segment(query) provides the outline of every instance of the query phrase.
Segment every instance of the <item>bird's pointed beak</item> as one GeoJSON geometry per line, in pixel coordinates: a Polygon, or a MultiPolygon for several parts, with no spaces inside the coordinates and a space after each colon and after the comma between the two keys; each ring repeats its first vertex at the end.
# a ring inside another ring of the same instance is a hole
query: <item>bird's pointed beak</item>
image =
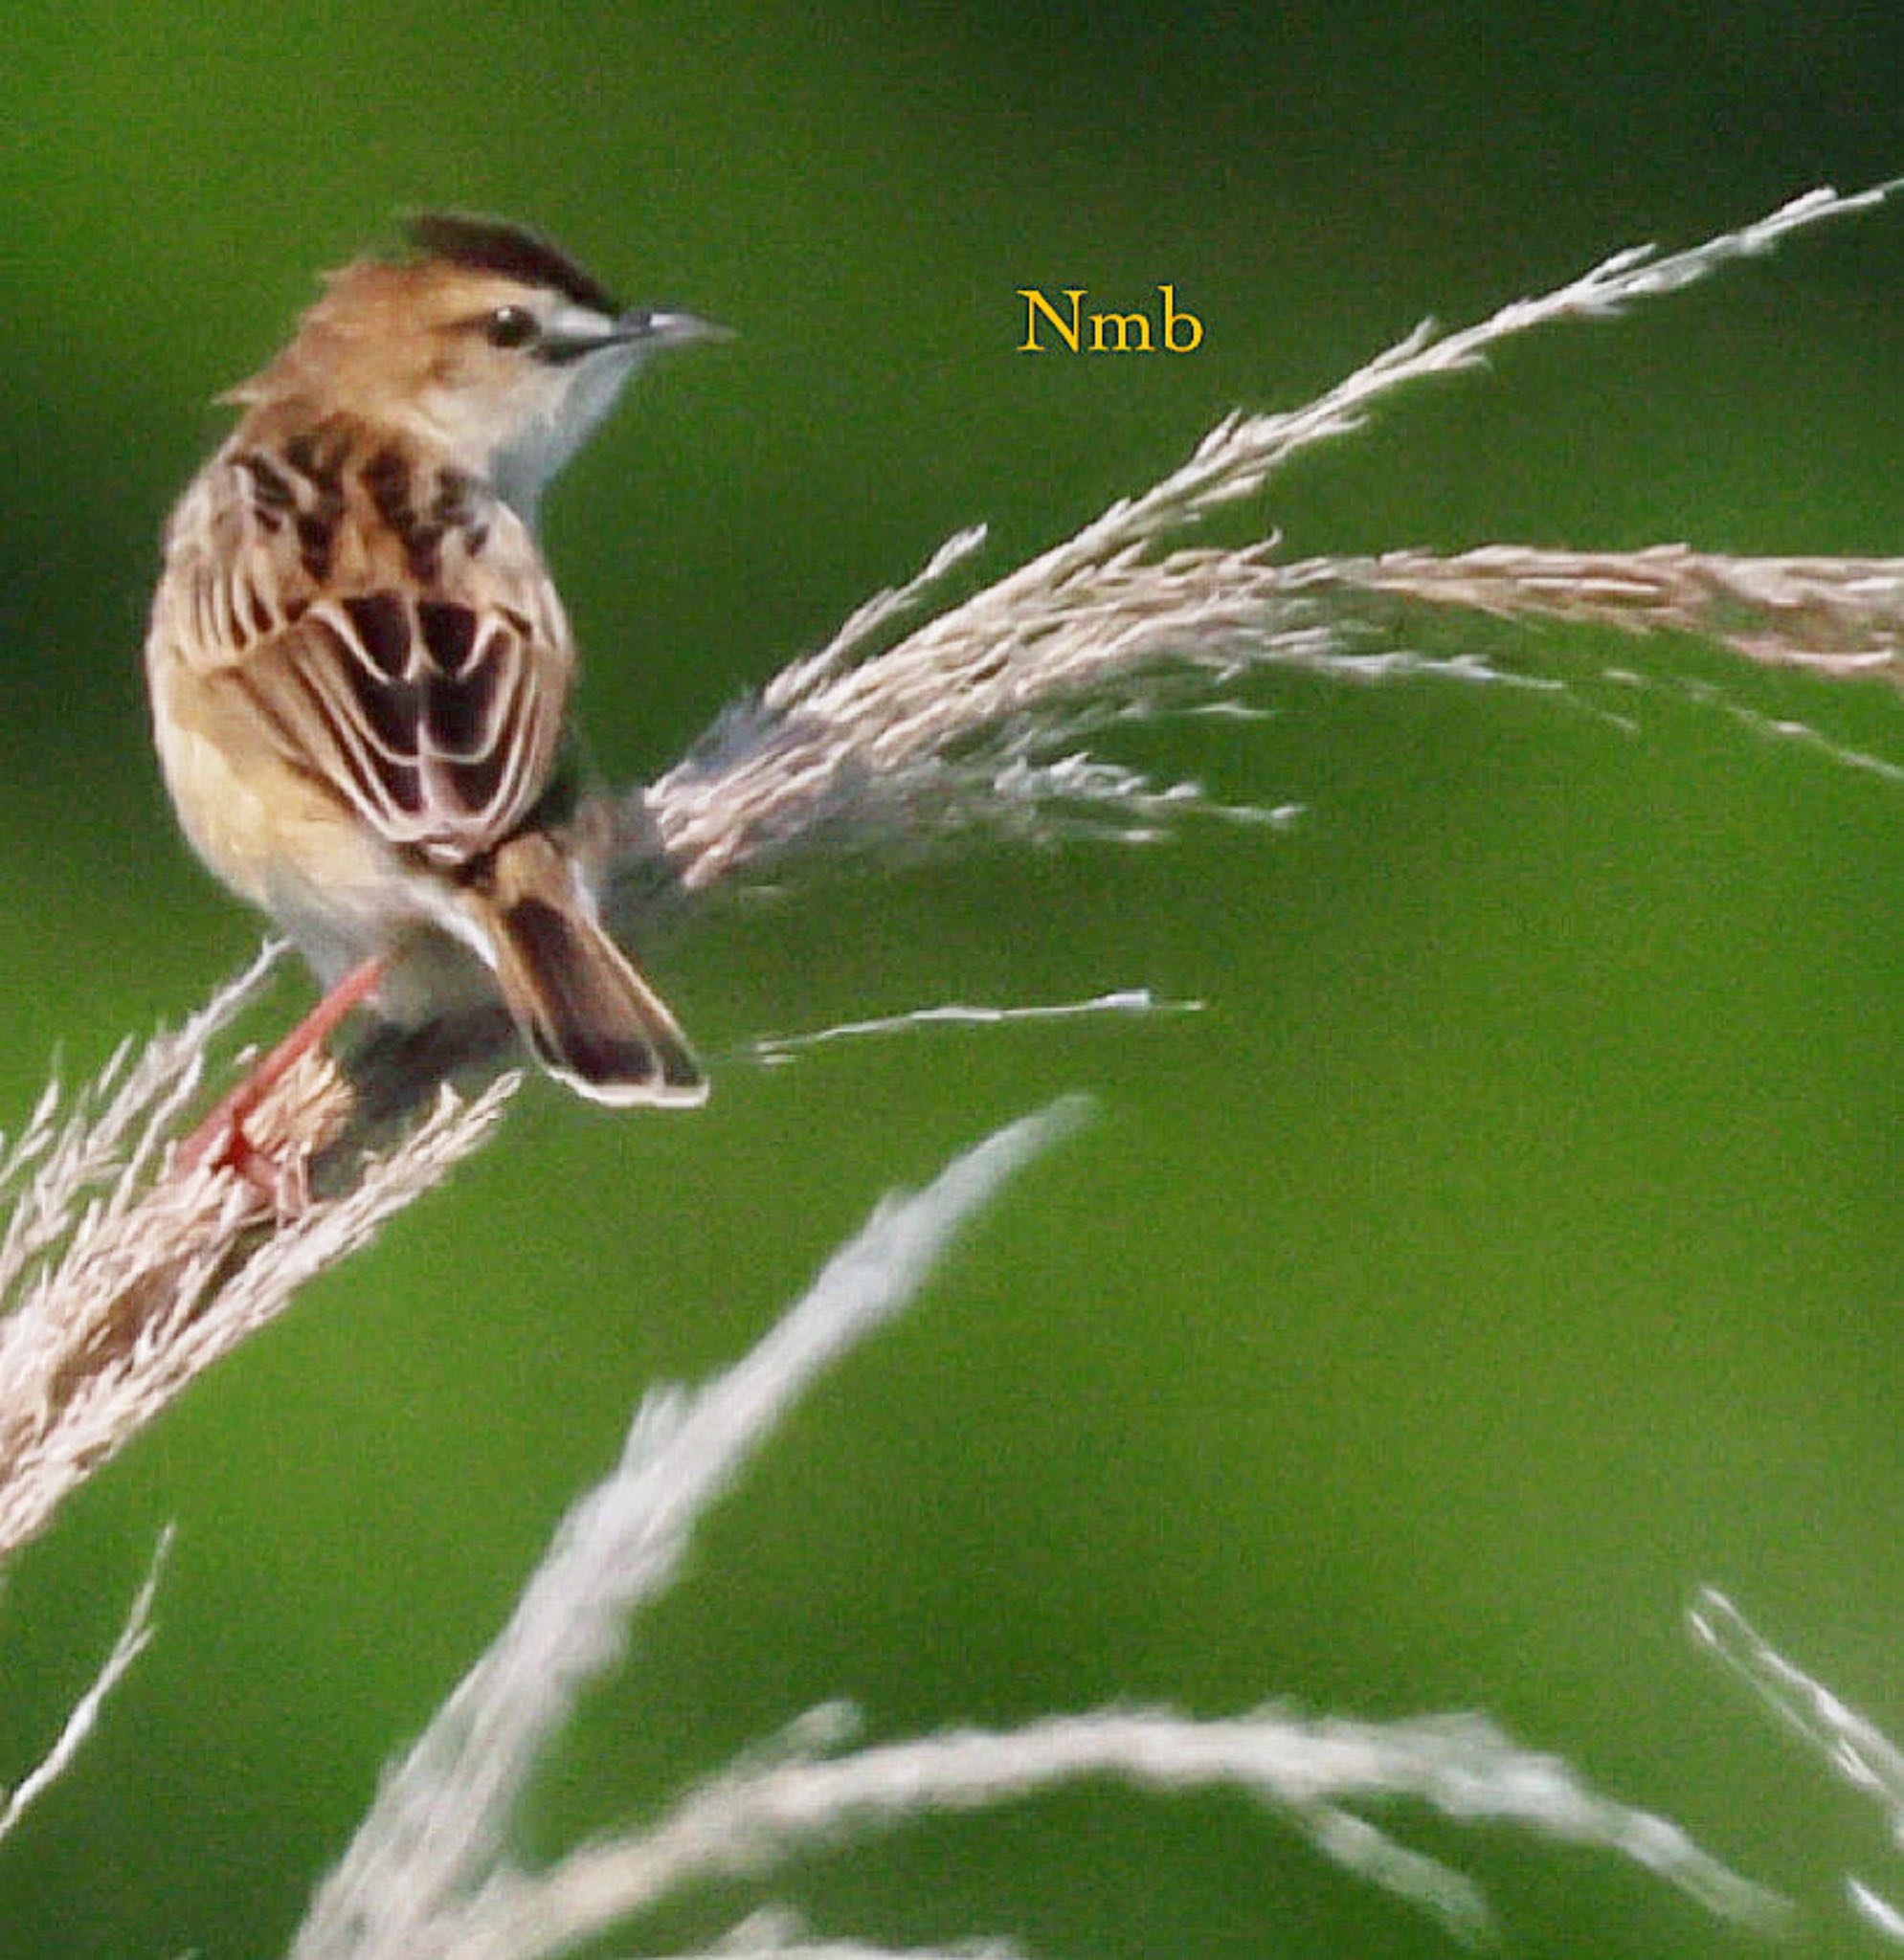
{"type": "Polygon", "coordinates": [[[698,342],[727,342],[735,339],[734,330],[691,314],[637,308],[621,314],[616,323],[616,338],[654,346],[678,345],[698,342]]]}
{"type": "Polygon", "coordinates": [[[730,340],[734,337],[730,330],[690,314],[635,307],[613,317],[567,308],[550,321],[539,351],[544,359],[557,365],[568,365],[609,350],[619,350],[630,356],[645,356],[661,348],[694,343],[730,340]]]}

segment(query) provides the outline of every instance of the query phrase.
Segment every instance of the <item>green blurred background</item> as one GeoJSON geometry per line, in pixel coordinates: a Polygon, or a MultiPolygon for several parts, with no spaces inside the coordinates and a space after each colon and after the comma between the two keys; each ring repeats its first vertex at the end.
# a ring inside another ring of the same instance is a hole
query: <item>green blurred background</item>
{"type": "MultiPolygon", "coordinates": [[[[1713,651],[1438,622],[1413,643],[1567,681],[1564,691],[1280,679],[1268,720],[1133,735],[1126,758],[1307,813],[1288,832],[1198,830],[1156,851],[999,854],[730,910],[670,948],[658,975],[716,1067],[705,1114],[616,1121],[536,1084],[484,1156],[202,1384],[12,1563],[0,1611],[0,1778],[33,1761],[109,1642],[157,1530],[178,1524],[155,1642],[80,1764],[0,1856],[0,1950],[44,1956],[277,1952],[368,1801],[377,1771],[491,1636],[565,1503],[610,1459],[643,1384],[711,1371],[755,1337],[883,1190],[1060,1091],[1091,1090],[1102,1115],[992,1214],[908,1319],[834,1377],[775,1443],[549,1770],[526,1828],[530,1856],[633,1816],[818,1699],[856,1698],[876,1736],[1128,1698],[1220,1713],[1279,1695],[1353,1715],[1479,1706],[1802,1901],[1804,1951],[1867,1951],[1837,1903],[1842,1873],[1904,1891],[1880,1826],[1688,1647],[1683,1604],[1711,1580],[1893,1733],[1902,1727],[1897,1181],[1899,713],[1894,697],[1746,672],[1713,651]],[[950,1000],[1029,1004],[1139,985],[1209,1003],[1200,1016],[910,1035],[760,1068],[747,1039],[950,1000]]],[[[10,466],[0,477],[0,909],[11,955],[0,1037],[0,1124],[23,1117],[52,1063],[88,1074],[123,1035],[185,1013],[249,954],[259,929],[188,860],[149,760],[137,653],[163,512],[224,421],[210,397],[262,360],[328,266],[421,204],[498,210],[545,225],[631,297],[706,311],[742,338],[657,372],[552,496],[546,535],[592,664],[583,700],[597,757],[623,777],[660,768],[729,699],[978,516],[1000,569],[1169,468],[1224,409],[1299,403],[1428,313],[1464,322],[1638,238],[1687,244],[1825,180],[1855,188],[1904,161],[1896,11],[1865,5],[1535,9],[770,6],[144,7],[23,0],[11,11],[4,184],[10,466]],[[1140,295],[1169,279],[1209,330],[1194,358],[1074,362],[1014,354],[1019,285],[1140,295]]],[[[1234,534],[1282,526],[1292,553],[1491,541],[1893,554],[1904,541],[1904,212],[1843,225],[1625,322],[1531,341],[1290,471],[1234,534]]],[[[1045,1955],[1435,1954],[1444,1937],[1235,1799],[1164,1804],[1097,1791],[815,1859],[773,1886],[826,1928],[903,1943],[1009,1929],[1045,1955]]],[[[1731,1954],[1744,1939],[1605,1860],[1426,1822],[1413,1835],[1483,1879],[1519,1953],[1731,1954]]],[[[738,1896],[693,1901],[668,1932],[717,1928],[738,1896]]]]}

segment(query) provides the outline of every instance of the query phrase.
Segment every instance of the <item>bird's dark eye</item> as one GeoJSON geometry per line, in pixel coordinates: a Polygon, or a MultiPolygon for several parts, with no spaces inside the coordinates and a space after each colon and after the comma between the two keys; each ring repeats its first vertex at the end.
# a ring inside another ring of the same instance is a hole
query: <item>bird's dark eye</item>
{"type": "Polygon", "coordinates": [[[527,308],[517,305],[504,305],[489,312],[482,320],[482,330],[490,344],[500,348],[519,348],[526,345],[537,338],[540,330],[536,318],[527,308]]]}

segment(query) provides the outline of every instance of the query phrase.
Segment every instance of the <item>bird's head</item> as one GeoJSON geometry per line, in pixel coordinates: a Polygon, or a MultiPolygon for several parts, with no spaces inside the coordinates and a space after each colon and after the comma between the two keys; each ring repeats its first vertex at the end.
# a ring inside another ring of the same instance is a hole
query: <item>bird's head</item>
{"type": "Polygon", "coordinates": [[[436,447],[528,513],[541,490],[612,406],[629,378],[649,356],[664,347],[726,336],[726,331],[689,314],[623,307],[609,290],[551,243],[520,227],[488,218],[435,213],[412,221],[412,254],[402,260],[363,259],[333,274],[291,343],[263,372],[233,391],[232,399],[253,406],[294,397],[305,412],[345,412],[436,447]]]}

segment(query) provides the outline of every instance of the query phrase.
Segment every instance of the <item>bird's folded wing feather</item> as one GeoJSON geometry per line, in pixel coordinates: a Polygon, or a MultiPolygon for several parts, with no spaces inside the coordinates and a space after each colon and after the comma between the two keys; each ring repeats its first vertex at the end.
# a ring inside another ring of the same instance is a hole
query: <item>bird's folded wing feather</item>
{"type": "Polygon", "coordinates": [[[257,641],[225,676],[244,691],[288,764],[320,778],[387,840],[452,862],[476,855],[509,835],[543,790],[558,743],[567,678],[567,654],[539,643],[524,613],[386,589],[319,601],[288,627],[257,641]]]}
{"type": "Polygon", "coordinates": [[[213,695],[235,688],[286,766],[325,787],[380,836],[454,865],[509,835],[541,795],[558,748],[574,655],[566,619],[525,525],[493,499],[471,504],[466,483],[453,527],[404,530],[363,486],[330,469],[320,478],[249,459],[274,492],[269,500],[242,467],[220,461],[182,502],[168,538],[168,568],[155,613],[152,638],[213,695]]]}

